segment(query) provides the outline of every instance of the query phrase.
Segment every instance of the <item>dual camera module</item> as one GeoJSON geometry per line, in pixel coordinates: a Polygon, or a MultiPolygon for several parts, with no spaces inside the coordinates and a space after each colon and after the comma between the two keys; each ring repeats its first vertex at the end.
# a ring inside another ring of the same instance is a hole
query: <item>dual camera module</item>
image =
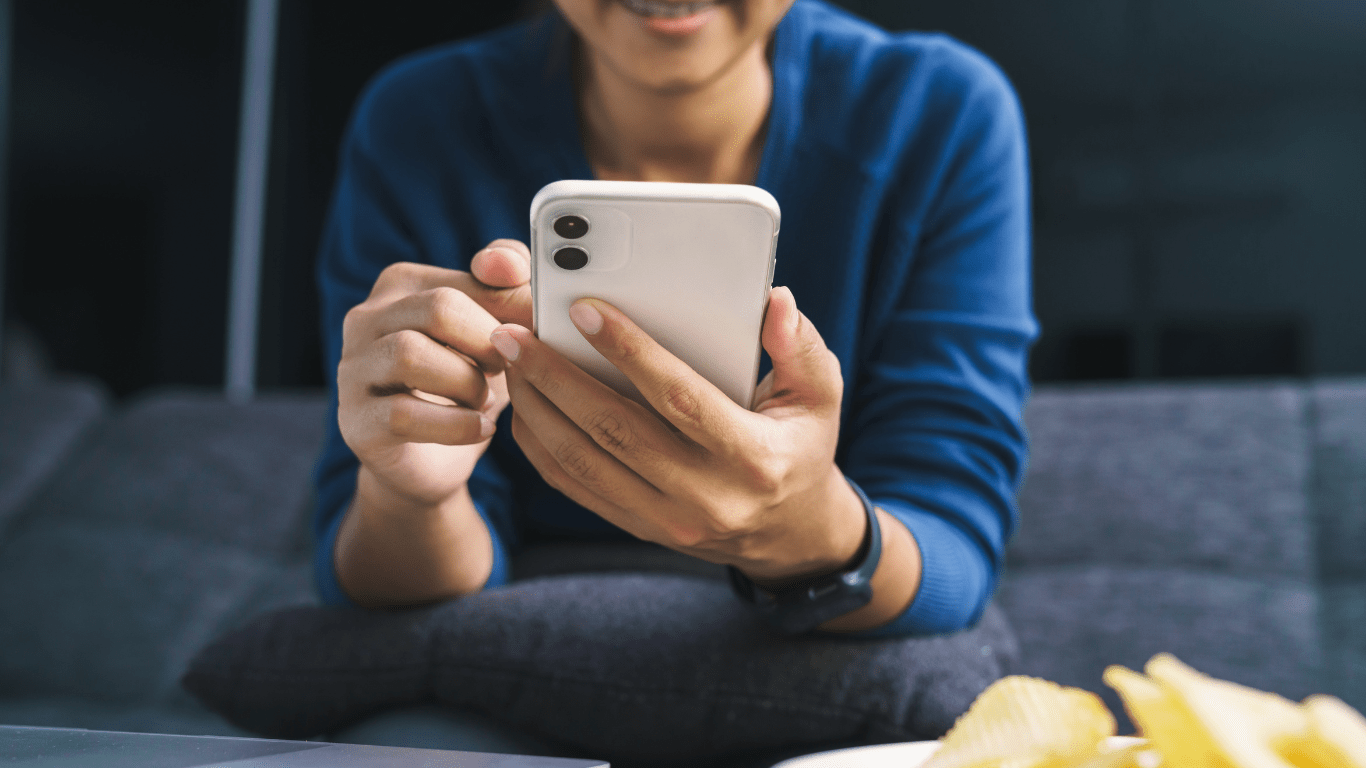
{"type": "MultiPolygon", "coordinates": [[[[553,224],[553,229],[557,235],[567,240],[576,240],[587,234],[589,227],[587,220],[580,216],[570,214],[558,217],[553,224]]],[[[581,269],[588,263],[589,257],[587,251],[579,247],[570,245],[561,247],[554,252],[553,259],[556,265],[565,270],[576,270],[581,269]]]]}

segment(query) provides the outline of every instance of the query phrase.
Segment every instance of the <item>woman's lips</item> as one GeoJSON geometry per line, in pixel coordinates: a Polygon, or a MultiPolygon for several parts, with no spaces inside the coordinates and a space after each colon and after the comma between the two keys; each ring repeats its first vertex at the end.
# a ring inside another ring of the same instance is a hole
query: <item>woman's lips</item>
{"type": "Polygon", "coordinates": [[[716,2],[668,2],[664,0],[619,0],[622,5],[638,17],[643,25],[651,31],[670,36],[684,36],[697,32],[708,23],[716,13],[716,2]]]}
{"type": "Polygon", "coordinates": [[[669,35],[681,36],[692,34],[703,28],[716,12],[714,8],[709,8],[699,13],[679,18],[642,18],[646,27],[653,31],[669,35]]]}

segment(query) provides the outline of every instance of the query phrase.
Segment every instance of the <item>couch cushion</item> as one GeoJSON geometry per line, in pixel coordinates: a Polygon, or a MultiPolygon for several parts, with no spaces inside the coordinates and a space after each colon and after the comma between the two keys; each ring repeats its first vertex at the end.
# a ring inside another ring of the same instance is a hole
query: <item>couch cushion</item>
{"type": "MultiPolygon", "coordinates": [[[[215,635],[263,609],[312,600],[306,529],[309,473],[322,429],[323,410],[320,398],[275,397],[245,405],[229,405],[217,394],[175,392],[146,397],[101,423],[68,458],[53,481],[29,499],[0,550],[0,686],[3,700],[84,700],[92,704],[172,711],[188,707],[204,716],[178,684],[191,655],[215,635]]],[[[67,721],[52,724],[81,725],[84,710],[76,707],[67,721]]]]}
{"type": "Polygon", "coordinates": [[[177,682],[192,654],[218,632],[265,608],[310,599],[310,572],[305,562],[290,565],[235,548],[221,546],[167,532],[131,526],[37,521],[0,547],[0,674],[0,697],[77,696],[99,701],[156,704],[186,703],[177,682]]]}
{"type": "Polygon", "coordinates": [[[1366,581],[1366,380],[1323,381],[1313,388],[1314,457],[1315,471],[1312,495],[1318,525],[1318,548],[1321,573],[1328,580],[1354,579],[1366,581]]]}
{"type": "Polygon", "coordinates": [[[1100,681],[1105,666],[1119,663],[1137,670],[1155,653],[1168,651],[1202,672],[1297,699],[1319,691],[1322,660],[1318,622],[1318,594],[1312,585],[1293,580],[1276,581],[1161,567],[1062,566],[1051,568],[1034,568],[1010,574],[998,599],[1008,614],[1021,644],[1021,672],[1102,693],[1117,715],[1123,712],[1116,695],[1100,681]]]}
{"type": "Polygon", "coordinates": [[[306,550],[311,468],[322,439],[325,405],[319,397],[269,397],[244,405],[229,404],[215,393],[168,392],[140,400],[102,426],[63,469],[62,483],[53,484],[33,500],[28,516],[71,522],[135,525],[263,553],[298,554],[306,550]]]}
{"type": "Polygon", "coordinates": [[[719,581],[671,574],[595,574],[529,580],[425,609],[389,612],[312,608],[276,612],[219,639],[194,660],[185,686],[234,723],[269,736],[302,737],[328,731],[378,711],[433,699],[492,716],[509,725],[608,757],[697,765],[718,755],[795,743],[825,743],[844,740],[898,741],[939,736],[990,682],[1002,674],[1014,653],[1014,640],[998,611],[989,610],[979,628],[944,638],[860,641],[826,637],[784,638],[769,632],[719,581]]]}
{"type": "Polygon", "coordinates": [[[84,432],[101,417],[107,407],[107,396],[97,384],[82,380],[58,380],[54,381],[0,384],[0,541],[13,515],[64,459],[84,432]]]}
{"type": "Polygon", "coordinates": [[[1366,712],[1366,378],[1323,380],[1313,387],[1315,475],[1312,494],[1318,528],[1318,548],[1323,585],[1323,628],[1326,660],[1325,689],[1366,712]]]}
{"type": "Polygon", "coordinates": [[[1362,712],[1366,712],[1366,580],[1331,582],[1322,591],[1323,632],[1325,643],[1325,662],[1324,691],[1338,696],[1362,712]]]}
{"type": "Polygon", "coordinates": [[[1305,490],[1309,475],[1309,441],[1302,390],[1290,385],[1166,385],[1044,388],[1031,400],[1026,416],[1031,442],[1030,466],[1020,497],[1022,523],[1008,554],[1012,566],[1083,564],[1192,567],[1213,572],[1255,578],[1314,579],[1315,568],[1305,490]]]}

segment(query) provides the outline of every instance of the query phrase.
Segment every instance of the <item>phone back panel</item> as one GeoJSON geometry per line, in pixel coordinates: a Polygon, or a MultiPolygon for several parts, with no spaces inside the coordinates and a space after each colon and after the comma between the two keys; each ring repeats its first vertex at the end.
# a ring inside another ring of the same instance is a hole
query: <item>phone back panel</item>
{"type": "Polygon", "coordinates": [[[532,203],[532,248],[533,328],[537,336],[585,370],[624,395],[645,402],[633,385],[586,341],[567,316],[570,305],[582,297],[598,298],[618,307],[652,337],[743,407],[751,408],[760,357],[760,333],[772,277],[779,222],[778,206],[769,194],[752,186],[583,181],[564,181],[546,186],[532,203]],[[555,234],[553,221],[571,213],[589,222],[588,234],[574,240],[555,234]],[[554,252],[567,245],[584,249],[590,258],[582,269],[567,270],[554,263],[554,252]]]}

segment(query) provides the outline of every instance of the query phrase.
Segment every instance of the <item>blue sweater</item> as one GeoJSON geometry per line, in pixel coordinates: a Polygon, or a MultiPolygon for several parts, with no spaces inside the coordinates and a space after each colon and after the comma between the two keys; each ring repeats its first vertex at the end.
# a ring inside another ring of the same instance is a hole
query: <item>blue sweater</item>
{"type": "MultiPolygon", "coordinates": [[[[990,598],[1017,515],[1013,501],[1026,455],[1021,413],[1028,391],[1026,354],[1038,330],[1031,313],[1027,158],[1020,108],[1006,79],[985,57],[942,35],[891,34],[816,0],[798,0],[777,28],[773,48],[774,92],[757,182],[780,202],[783,218],[774,283],[787,286],[841,363],[845,384],[837,463],[880,506],[908,526],[920,548],[924,571],[916,599],[900,617],[872,635],[900,635],[951,632],[974,622],[990,598]]],[[[549,17],[407,57],[379,75],[359,100],[345,139],[318,267],[327,368],[335,372],[340,354],[343,316],[365,298],[385,265],[406,260],[465,270],[474,254],[495,237],[527,240],[529,202],[540,187],[557,179],[594,178],[579,133],[561,20],[549,17]]],[[[508,412],[470,481],[470,491],[494,538],[495,562],[489,589],[507,581],[509,555],[528,539],[626,539],[622,532],[545,484],[511,438],[508,412]]],[[[355,488],[359,462],[341,439],[334,385],[327,441],[317,469],[316,580],[325,603],[346,603],[332,564],[337,529],[355,488]]]]}

